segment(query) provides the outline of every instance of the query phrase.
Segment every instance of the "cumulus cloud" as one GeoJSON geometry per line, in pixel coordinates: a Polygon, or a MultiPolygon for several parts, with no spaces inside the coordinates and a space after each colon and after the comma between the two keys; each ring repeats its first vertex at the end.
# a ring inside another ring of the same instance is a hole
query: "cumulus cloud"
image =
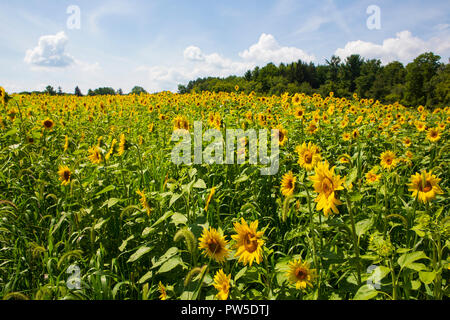
{"type": "Polygon", "coordinates": [[[450,49],[450,38],[433,38],[427,41],[421,39],[412,35],[410,31],[403,31],[398,33],[397,33],[395,38],[389,38],[384,40],[382,44],[377,44],[360,40],[349,42],[342,48],[337,49],[335,53],[338,56],[343,59],[353,54],[358,54],[366,58],[379,59],[384,63],[388,63],[397,60],[405,63],[411,61],[419,55],[425,52],[432,51],[437,54],[444,53],[450,49]]]}
{"type": "Polygon", "coordinates": [[[62,31],[54,35],[48,35],[40,37],[37,47],[26,51],[26,55],[24,61],[29,64],[40,67],[63,68],[69,66],[75,62],[74,58],[65,52],[68,39],[65,33],[62,31]]]}
{"type": "Polygon", "coordinates": [[[265,63],[271,62],[278,64],[283,62],[287,63],[299,60],[299,59],[306,62],[310,62],[315,60],[315,55],[309,55],[302,50],[298,48],[294,47],[284,47],[280,46],[276,39],[272,35],[263,33],[260,37],[258,43],[254,44],[248,49],[244,51],[239,54],[244,60],[265,63]]]}
{"type": "Polygon", "coordinates": [[[201,49],[195,46],[190,46],[186,48],[184,52],[184,57],[186,60],[195,61],[204,61],[204,57],[202,53],[201,49]]]}
{"type": "Polygon", "coordinates": [[[300,59],[308,62],[316,60],[314,56],[306,54],[303,50],[293,47],[281,47],[271,34],[262,34],[258,42],[242,52],[234,59],[227,58],[218,53],[213,53],[209,54],[205,53],[198,47],[194,46],[189,46],[183,51],[184,62],[176,66],[152,66],[154,67],[142,66],[135,71],[147,72],[149,77],[149,85],[151,89],[157,91],[169,88],[176,90],[178,84],[183,83],[201,77],[211,76],[224,77],[232,75],[241,75],[257,66],[262,66],[270,62],[277,64],[284,62],[289,63],[300,59]]]}

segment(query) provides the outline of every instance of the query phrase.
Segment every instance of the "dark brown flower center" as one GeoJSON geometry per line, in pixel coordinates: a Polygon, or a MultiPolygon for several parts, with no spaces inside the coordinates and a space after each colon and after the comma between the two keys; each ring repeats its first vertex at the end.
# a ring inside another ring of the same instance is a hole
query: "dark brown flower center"
{"type": "Polygon", "coordinates": [[[65,170],[63,174],[64,180],[67,181],[70,179],[70,171],[66,170],[65,170]]]}
{"type": "Polygon", "coordinates": [[[419,190],[422,192],[428,192],[432,190],[432,184],[428,181],[426,181],[425,187],[422,181],[419,185],[419,190]]]}
{"type": "Polygon", "coordinates": [[[212,253],[216,253],[216,254],[220,252],[221,250],[221,246],[216,239],[209,239],[208,242],[208,248],[212,253]]]}
{"type": "Polygon", "coordinates": [[[333,182],[327,177],[323,179],[322,184],[322,188],[323,192],[326,196],[330,195],[333,191],[333,182]]]}
{"type": "Polygon", "coordinates": [[[312,155],[310,151],[306,151],[304,157],[304,159],[305,163],[310,164],[312,163],[312,155]]]}
{"type": "Polygon", "coordinates": [[[247,233],[245,236],[244,240],[244,244],[246,251],[252,253],[257,250],[258,246],[258,242],[255,236],[256,235],[250,234],[252,233],[247,233]]]}
{"type": "Polygon", "coordinates": [[[44,126],[47,128],[51,128],[53,126],[53,122],[49,120],[47,120],[44,122],[44,126]]]}
{"type": "Polygon", "coordinates": [[[298,280],[305,280],[307,276],[307,274],[303,268],[297,268],[295,271],[295,275],[298,280]]]}

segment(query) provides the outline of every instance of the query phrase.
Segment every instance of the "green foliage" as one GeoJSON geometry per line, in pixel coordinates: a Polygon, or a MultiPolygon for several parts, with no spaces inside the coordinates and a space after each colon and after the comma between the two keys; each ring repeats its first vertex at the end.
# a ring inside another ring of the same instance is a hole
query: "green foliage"
{"type": "Polygon", "coordinates": [[[237,84],[239,91],[247,94],[254,92],[263,95],[280,95],[287,92],[291,94],[300,93],[311,95],[315,93],[327,96],[332,92],[338,97],[350,98],[356,92],[360,98],[372,98],[383,103],[394,103],[398,101],[407,106],[446,107],[450,102],[450,69],[449,64],[439,63],[440,57],[430,52],[422,54],[406,66],[396,60],[383,66],[380,60],[374,59],[366,60],[358,55],[351,55],[343,63],[339,57],[333,56],[323,65],[316,65],[299,61],[288,64],[281,63],[278,67],[271,63],[263,67],[256,67],[252,70],[248,70],[242,77],[232,76],[226,78],[208,77],[191,81],[186,85],[179,84],[178,93],[183,94],[206,91],[215,92],[234,92],[237,84]]]}

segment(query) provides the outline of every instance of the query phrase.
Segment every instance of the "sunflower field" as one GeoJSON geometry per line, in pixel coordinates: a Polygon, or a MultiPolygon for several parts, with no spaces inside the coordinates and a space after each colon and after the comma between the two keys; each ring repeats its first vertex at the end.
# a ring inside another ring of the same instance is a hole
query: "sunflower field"
{"type": "Polygon", "coordinates": [[[302,94],[265,97],[242,93],[238,87],[235,93],[198,93],[182,95],[166,92],[155,94],[100,96],[7,95],[0,89],[0,297],[5,299],[168,300],[351,300],[439,300],[449,298],[449,243],[450,228],[448,192],[450,184],[450,146],[449,142],[450,108],[408,108],[398,104],[384,105],[370,99],[309,96],[302,94]],[[262,165],[240,164],[173,164],[170,154],[176,143],[170,140],[174,129],[184,128],[192,133],[194,121],[202,121],[204,131],[213,128],[222,132],[228,129],[279,129],[279,171],[275,176],[260,175],[262,165]]]}

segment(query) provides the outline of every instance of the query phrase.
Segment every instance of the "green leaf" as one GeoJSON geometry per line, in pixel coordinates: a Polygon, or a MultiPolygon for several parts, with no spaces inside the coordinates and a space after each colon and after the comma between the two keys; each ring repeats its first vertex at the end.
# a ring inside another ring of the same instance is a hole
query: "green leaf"
{"type": "Polygon", "coordinates": [[[358,290],[353,300],[369,300],[377,296],[378,295],[378,291],[372,286],[367,284],[365,284],[358,290]]]}
{"type": "Polygon", "coordinates": [[[345,181],[345,183],[347,187],[354,182],[357,178],[358,173],[358,169],[357,168],[353,168],[348,175],[345,181]]]}
{"type": "Polygon", "coordinates": [[[373,224],[373,220],[371,219],[364,219],[366,220],[359,221],[355,226],[355,230],[358,237],[360,237],[364,234],[371,228],[373,224]]]}
{"type": "Polygon", "coordinates": [[[180,257],[179,256],[175,256],[164,262],[158,271],[158,273],[164,273],[170,271],[179,265],[180,265],[183,263],[180,257]]]}
{"type": "Polygon", "coordinates": [[[247,269],[247,267],[245,267],[241,269],[236,275],[234,279],[235,282],[239,279],[246,273],[247,269]]]}
{"type": "Polygon", "coordinates": [[[174,213],[170,211],[168,212],[167,212],[154,223],[151,227],[147,227],[143,230],[142,235],[142,237],[146,237],[156,229],[154,228],[175,214],[174,213]]]}
{"type": "Polygon", "coordinates": [[[149,271],[143,276],[142,276],[138,282],[139,284],[143,284],[144,283],[149,279],[153,277],[153,271],[149,271]]]}
{"type": "Polygon", "coordinates": [[[134,235],[132,235],[129,237],[125,240],[124,240],[119,248],[119,249],[122,253],[125,249],[128,243],[128,241],[129,241],[133,239],[134,239],[134,235]]]}
{"type": "Polygon", "coordinates": [[[105,193],[115,190],[115,186],[114,185],[110,185],[108,186],[101,191],[96,194],[95,196],[98,196],[105,193]]]}
{"type": "Polygon", "coordinates": [[[421,282],[417,280],[413,280],[412,282],[411,280],[411,289],[414,290],[418,290],[421,286],[421,282]]]}
{"type": "Polygon", "coordinates": [[[148,247],[140,247],[129,259],[127,262],[130,263],[130,262],[134,262],[139,259],[144,255],[152,250],[152,248],[148,247]]]}
{"type": "Polygon", "coordinates": [[[174,223],[177,226],[181,224],[182,225],[186,225],[186,224],[188,220],[186,216],[180,213],[174,213],[171,219],[173,224],[174,223]]]}
{"type": "Polygon", "coordinates": [[[421,259],[429,259],[425,254],[423,251],[416,251],[418,252],[407,253],[403,254],[398,260],[398,264],[400,265],[401,269],[405,268],[409,268],[411,267],[413,269],[417,267],[416,265],[413,265],[414,262],[421,259]]]}
{"type": "Polygon", "coordinates": [[[170,247],[163,256],[161,256],[157,262],[153,264],[152,269],[153,269],[159,266],[169,259],[176,255],[178,252],[178,248],[176,247],[170,247]]]}
{"type": "Polygon", "coordinates": [[[104,206],[108,206],[108,209],[112,207],[118,203],[119,202],[123,200],[115,198],[111,198],[106,201],[105,202],[102,207],[103,208],[104,206]]]}
{"type": "Polygon", "coordinates": [[[193,188],[204,189],[208,188],[207,187],[205,182],[203,181],[205,180],[199,179],[193,186],[193,188]]]}
{"type": "Polygon", "coordinates": [[[248,176],[244,174],[244,175],[235,180],[234,184],[235,183],[236,184],[244,182],[248,180],[249,178],[248,176]]]}
{"type": "Polygon", "coordinates": [[[183,195],[179,194],[173,194],[171,198],[169,203],[169,207],[170,207],[183,195]]]}
{"type": "Polygon", "coordinates": [[[436,277],[436,272],[434,271],[429,272],[425,271],[420,271],[419,273],[419,277],[422,282],[427,285],[432,283],[436,277]]]}

